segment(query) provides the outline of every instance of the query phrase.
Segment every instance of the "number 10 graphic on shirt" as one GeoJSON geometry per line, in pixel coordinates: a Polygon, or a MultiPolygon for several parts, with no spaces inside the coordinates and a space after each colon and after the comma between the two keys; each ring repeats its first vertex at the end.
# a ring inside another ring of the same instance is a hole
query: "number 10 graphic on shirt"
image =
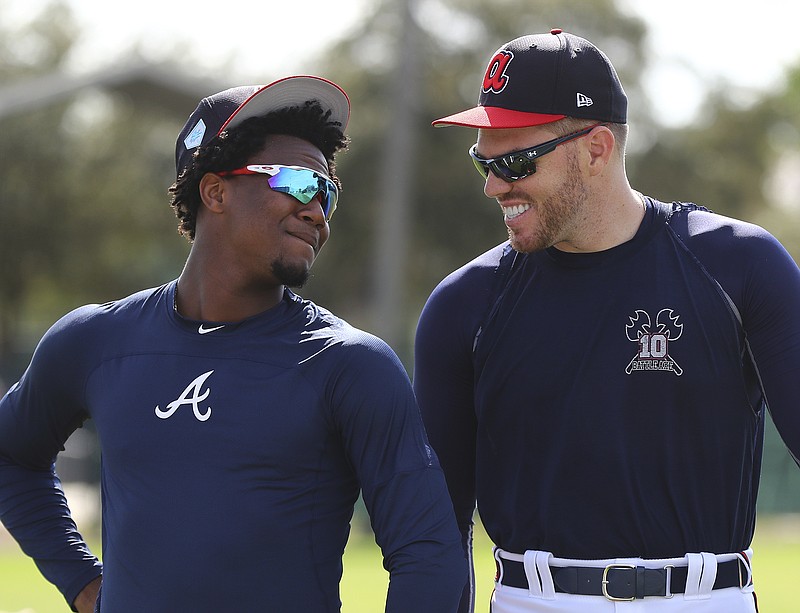
{"type": "Polygon", "coordinates": [[[629,322],[626,326],[627,339],[637,343],[638,348],[637,353],[625,368],[626,375],[636,371],[672,371],[679,377],[684,371],[668,353],[670,341],[675,341],[681,337],[683,330],[683,324],[679,322],[679,316],[674,314],[672,309],[665,308],[659,311],[653,324],[648,313],[643,310],[636,310],[634,315],[629,317],[629,322]]]}

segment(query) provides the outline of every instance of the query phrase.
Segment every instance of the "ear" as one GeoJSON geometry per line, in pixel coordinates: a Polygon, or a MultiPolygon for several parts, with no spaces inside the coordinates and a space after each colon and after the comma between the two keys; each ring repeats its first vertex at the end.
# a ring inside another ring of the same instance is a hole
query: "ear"
{"type": "Polygon", "coordinates": [[[589,134],[586,140],[586,146],[589,153],[589,163],[588,170],[591,176],[599,175],[607,167],[615,153],[615,138],[613,133],[605,126],[598,126],[589,134]]]}
{"type": "Polygon", "coordinates": [[[208,172],[202,177],[199,184],[199,190],[201,199],[206,209],[215,213],[221,213],[224,209],[224,195],[226,184],[223,178],[216,174],[208,172]]]}

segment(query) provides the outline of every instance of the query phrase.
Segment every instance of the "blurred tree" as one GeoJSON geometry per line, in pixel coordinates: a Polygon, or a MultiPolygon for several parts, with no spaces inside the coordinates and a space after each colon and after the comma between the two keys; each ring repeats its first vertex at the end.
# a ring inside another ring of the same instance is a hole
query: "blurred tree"
{"type": "MultiPolygon", "coordinates": [[[[790,123],[791,101],[772,99],[746,109],[732,105],[720,90],[707,101],[704,125],[667,131],[653,122],[648,101],[638,82],[647,60],[644,54],[645,26],[637,18],[626,16],[614,0],[541,0],[522,9],[516,1],[376,0],[359,30],[327,53],[318,70],[343,84],[353,100],[352,150],[341,157],[339,166],[345,185],[342,204],[333,222],[333,235],[304,292],[359,325],[385,335],[408,365],[416,317],[432,287],[448,273],[506,236],[495,205],[481,194],[481,182],[465,154],[475,137],[474,130],[429,127],[430,120],[474,104],[485,63],[493,50],[515,36],[559,26],[595,41],[612,57],[629,94],[633,131],[629,165],[635,186],[664,199],[691,199],[724,213],[753,218],[756,211],[786,212],[765,206],[764,185],[770,180],[777,135],[787,140],[779,122],[790,123]]],[[[175,276],[187,249],[175,235],[164,191],[171,181],[171,141],[182,120],[157,106],[134,104],[123,95],[89,91],[76,100],[0,120],[5,138],[0,180],[0,289],[0,360],[17,346],[25,354],[46,325],[68,308],[90,300],[105,300],[175,276]]],[[[23,30],[0,36],[0,75],[6,82],[58,69],[78,33],[65,7],[56,1],[23,30]]]]}
{"type": "MultiPolygon", "coordinates": [[[[654,121],[648,99],[640,87],[640,75],[646,64],[643,44],[646,33],[641,21],[624,15],[615,1],[541,1],[520,13],[518,2],[499,0],[493,2],[414,0],[406,3],[414,19],[409,26],[403,6],[396,2],[378,2],[359,32],[332,51],[326,71],[343,84],[353,99],[352,151],[339,163],[346,189],[326,255],[315,266],[315,276],[306,293],[388,339],[406,363],[410,364],[414,328],[420,310],[431,288],[448,273],[506,237],[494,203],[482,196],[480,180],[465,154],[475,137],[474,130],[429,128],[430,120],[474,105],[485,64],[492,51],[515,36],[560,27],[596,42],[613,60],[627,91],[632,129],[628,159],[630,177],[636,189],[665,200],[691,200],[722,213],[764,224],[796,254],[800,236],[799,215],[787,216],[787,208],[775,206],[775,195],[767,193],[779,158],[794,163],[783,166],[796,187],[800,182],[799,123],[800,71],[791,76],[786,92],[743,105],[729,84],[719,83],[708,95],[701,124],[669,130],[654,121]],[[416,147],[404,201],[387,192],[387,173],[398,155],[397,135],[412,132],[416,147]],[[391,312],[403,314],[401,323],[382,321],[387,312],[377,292],[388,290],[379,275],[390,273],[380,266],[399,258],[407,262],[392,298],[401,302],[391,312]],[[405,207],[412,222],[393,226],[383,202],[405,207]],[[409,48],[393,42],[410,38],[414,39],[413,53],[422,59],[403,57],[409,48]],[[402,117],[392,110],[400,95],[405,105],[402,117]],[[411,81],[405,67],[410,63],[417,67],[411,81]],[[402,28],[414,27],[413,34],[401,34],[402,28]]],[[[800,491],[800,476],[770,423],[767,431],[763,507],[770,512],[797,509],[800,501],[780,491],[800,491]]],[[[800,207],[800,194],[795,195],[795,214],[800,207]]]]}
{"type": "MultiPolygon", "coordinates": [[[[613,57],[634,98],[643,61],[641,46],[645,28],[638,20],[622,16],[612,0],[543,0],[521,14],[513,0],[498,0],[490,5],[467,0],[447,5],[431,0],[408,0],[399,3],[378,0],[359,32],[330,52],[330,65],[322,71],[343,84],[353,99],[353,150],[342,158],[339,169],[345,180],[345,204],[334,219],[334,236],[304,293],[387,338],[408,363],[416,318],[427,294],[444,275],[505,236],[495,208],[481,193],[480,182],[464,153],[475,137],[471,130],[427,128],[433,118],[473,104],[484,66],[491,51],[510,38],[558,25],[598,41],[613,57]]],[[[17,177],[3,183],[5,208],[15,205],[22,217],[4,225],[14,240],[4,241],[4,272],[0,356],[8,356],[14,342],[22,343],[24,352],[58,314],[85,301],[108,299],[169,277],[186,248],[166,234],[173,230],[164,221],[163,190],[171,179],[164,174],[175,128],[174,118],[156,115],[157,109],[130,105],[122,96],[93,92],[73,102],[3,120],[9,135],[6,151],[16,150],[13,163],[3,165],[2,174],[17,177]],[[30,182],[32,166],[47,168],[47,181],[30,182]],[[20,338],[21,309],[32,328],[20,338]]],[[[24,31],[2,37],[16,48],[41,47],[41,57],[23,62],[8,50],[0,70],[17,77],[59,69],[76,34],[66,7],[55,3],[24,31]],[[61,29],[48,26],[50,18],[58,21],[61,29]]],[[[645,103],[633,105],[640,117],[647,118],[645,103]]]]}
{"type": "MultiPolygon", "coordinates": [[[[145,108],[131,103],[124,94],[87,90],[68,100],[0,119],[4,139],[0,167],[0,378],[15,379],[27,362],[32,346],[55,319],[82,303],[108,300],[176,276],[188,251],[185,241],[178,236],[165,191],[174,178],[172,154],[177,118],[155,105],[145,108]]],[[[59,71],[77,33],[68,8],[55,2],[19,31],[0,34],[0,75],[5,83],[59,71]]]]}
{"type": "Polygon", "coordinates": [[[339,166],[345,185],[343,204],[336,216],[326,254],[315,266],[315,274],[305,294],[326,299],[323,303],[386,338],[409,364],[415,322],[429,292],[445,275],[506,237],[496,206],[482,195],[481,181],[465,153],[476,137],[473,129],[431,129],[431,120],[474,105],[487,61],[493,51],[511,38],[556,27],[590,38],[611,55],[634,103],[632,112],[644,124],[648,123],[647,103],[638,90],[638,77],[644,65],[643,39],[646,31],[642,22],[621,12],[613,0],[541,0],[524,6],[513,0],[439,2],[435,0],[377,1],[358,32],[331,51],[323,70],[343,85],[353,100],[353,116],[349,131],[353,139],[352,151],[343,157],[339,166]],[[412,135],[415,144],[403,200],[390,190],[392,168],[401,169],[406,162],[399,159],[399,135],[412,135]],[[401,302],[387,315],[387,307],[379,308],[383,292],[390,291],[381,275],[400,273],[400,288],[391,295],[401,302]],[[412,220],[407,227],[384,223],[391,213],[382,206],[385,201],[407,209],[406,215],[412,220]],[[386,270],[398,259],[406,260],[406,268],[386,270]],[[404,113],[397,113],[395,102],[402,96],[404,113]],[[408,53],[417,55],[410,72],[408,53]],[[398,315],[402,321],[386,321],[398,315]]]}
{"type": "Polygon", "coordinates": [[[778,118],[774,113],[763,113],[761,104],[749,109],[741,109],[731,106],[723,91],[714,91],[709,96],[704,107],[709,110],[703,115],[702,124],[665,132],[646,150],[640,153],[631,165],[631,174],[636,178],[639,189],[662,199],[673,200],[687,200],[702,204],[720,213],[745,219],[766,205],[763,183],[773,156],[769,140],[770,128],[778,118]]]}
{"type": "Polygon", "coordinates": [[[800,255],[800,157],[800,65],[787,73],[785,87],[744,104],[729,83],[720,83],[711,90],[703,104],[704,112],[696,124],[673,130],[662,130],[630,160],[631,174],[640,190],[665,200],[688,200],[705,206],[719,213],[760,224],[777,236],[796,258],[800,255]]]}
{"type": "MultiPolygon", "coordinates": [[[[64,110],[62,106],[1,121],[3,144],[0,162],[0,211],[2,218],[0,225],[0,360],[7,358],[14,350],[16,334],[30,282],[43,270],[50,268],[59,258],[58,225],[53,214],[59,202],[63,200],[63,150],[54,134],[58,132],[64,110]],[[32,185],[31,177],[37,177],[36,186],[32,185]]],[[[62,6],[55,6],[49,16],[40,15],[17,33],[3,32],[0,36],[0,78],[6,82],[25,76],[40,74],[57,68],[69,49],[74,33],[74,25],[68,12],[62,6]]],[[[0,361],[0,375],[4,364],[0,361]]]]}
{"type": "MultiPolygon", "coordinates": [[[[748,218],[764,226],[776,235],[794,256],[797,261],[800,256],[800,57],[797,64],[786,74],[786,86],[760,101],[750,109],[750,114],[767,117],[765,133],[758,136],[767,142],[763,147],[767,152],[768,158],[759,182],[766,206],[748,212],[748,218]]],[[[741,117],[741,121],[750,121],[752,117],[741,117]]]]}
{"type": "MultiPolygon", "coordinates": [[[[701,124],[669,130],[655,123],[639,78],[646,65],[644,23],[626,14],[616,0],[539,0],[522,4],[515,0],[376,0],[357,32],[327,52],[315,71],[343,84],[352,99],[352,150],[340,157],[339,172],[345,182],[342,203],[332,223],[332,236],[304,294],[356,324],[385,336],[409,365],[415,322],[429,292],[446,274],[507,237],[495,204],[481,194],[482,183],[465,153],[476,137],[473,129],[431,129],[431,120],[474,105],[485,65],[493,51],[512,37],[559,27],[594,41],[612,58],[629,95],[632,130],[629,169],[634,187],[665,200],[690,199],[719,212],[758,222],[777,235],[796,256],[800,251],[800,66],[790,74],[784,89],[742,105],[725,84],[718,84],[706,102],[701,124]]],[[[79,304],[112,299],[177,276],[188,249],[177,233],[165,191],[173,179],[173,141],[185,118],[163,104],[144,104],[119,92],[87,91],[70,101],[0,119],[4,145],[0,151],[0,376],[12,381],[21,374],[36,340],[57,317],[79,304]]],[[[60,70],[79,31],[64,4],[55,1],[20,30],[8,31],[0,18],[0,79],[5,84],[60,70]]]]}

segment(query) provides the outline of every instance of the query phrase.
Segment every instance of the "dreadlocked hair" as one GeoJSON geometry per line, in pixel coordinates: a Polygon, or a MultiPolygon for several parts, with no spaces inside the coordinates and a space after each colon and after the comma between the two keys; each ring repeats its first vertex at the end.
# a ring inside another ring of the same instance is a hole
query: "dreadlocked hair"
{"type": "Polygon", "coordinates": [[[171,205],[179,221],[178,232],[186,237],[191,244],[195,236],[197,212],[202,204],[199,189],[200,180],[206,173],[231,170],[245,165],[250,158],[264,147],[266,139],[271,135],[289,135],[308,141],[321,151],[327,162],[330,177],[340,189],[340,181],[336,174],[335,153],[348,147],[350,141],[343,133],[341,124],[330,120],[330,111],[325,111],[317,101],[308,101],[304,105],[281,109],[260,117],[250,118],[235,128],[223,132],[195,152],[192,163],[169,189],[171,205]]]}

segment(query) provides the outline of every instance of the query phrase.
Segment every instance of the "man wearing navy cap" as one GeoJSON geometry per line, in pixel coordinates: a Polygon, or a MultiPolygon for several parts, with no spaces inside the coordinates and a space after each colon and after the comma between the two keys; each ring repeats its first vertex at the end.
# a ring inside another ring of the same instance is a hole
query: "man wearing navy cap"
{"type": "MultiPolygon", "coordinates": [[[[492,613],[664,611],[755,612],[751,558],[765,416],[767,408],[793,457],[800,458],[800,271],[787,251],[763,228],[715,214],[693,203],[663,203],[633,190],[625,172],[627,99],[611,62],[593,43],[556,29],[548,33],[520,37],[500,47],[487,64],[477,106],[433,123],[477,128],[477,141],[468,154],[484,182],[484,193],[497,202],[510,239],[447,276],[431,294],[418,323],[413,382],[430,438],[443,466],[468,557],[474,504],[493,543],[498,572],[492,602],[492,613]]],[[[472,589],[466,586],[461,612],[470,611],[472,589]]]]}
{"type": "Polygon", "coordinates": [[[302,286],[329,233],[340,190],[333,157],[347,146],[348,98],[338,86],[319,77],[297,76],[262,87],[237,87],[205,98],[189,118],[176,143],[177,180],[170,190],[181,233],[193,244],[179,279],[110,303],[82,307],[60,319],[43,337],[25,374],[0,402],[0,518],[48,580],[58,587],[73,610],[118,613],[339,612],[339,580],[355,502],[361,492],[390,577],[385,611],[438,613],[455,611],[467,571],[441,468],[426,438],[409,379],[398,358],[382,340],[359,330],[287,288],[302,286]],[[78,533],[53,468],[54,459],[72,432],[88,418],[94,419],[102,451],[103,563],[98,562],[78,533]]]}

